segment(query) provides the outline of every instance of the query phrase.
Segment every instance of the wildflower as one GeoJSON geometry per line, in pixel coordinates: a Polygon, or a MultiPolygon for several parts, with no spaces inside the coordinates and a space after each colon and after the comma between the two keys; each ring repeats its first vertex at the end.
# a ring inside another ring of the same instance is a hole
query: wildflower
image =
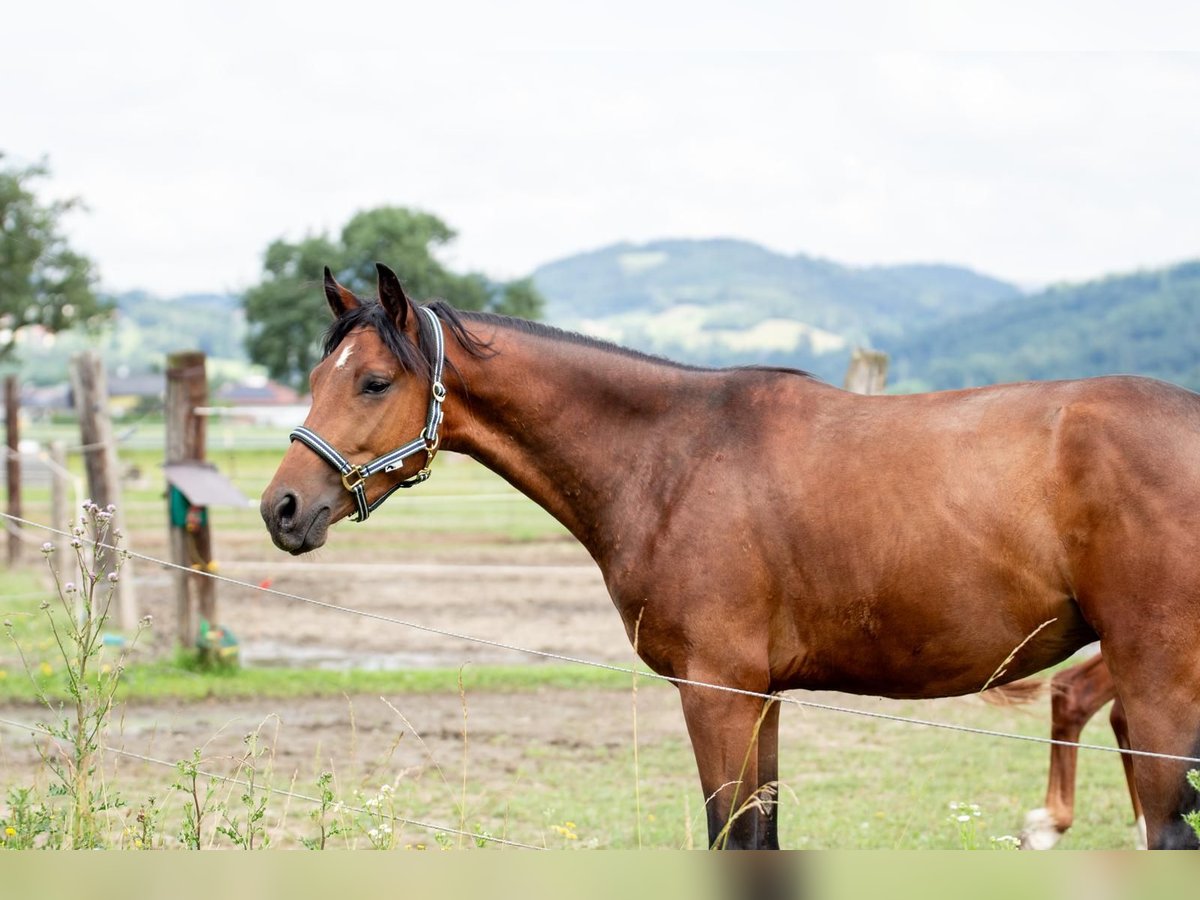
{"type": "Polygon", "coordinates": [[[53,667],[48,662],[44,661],[40,663],[39,670],[43,676],[47,676],[51,675],[53,671],[53,667]]]}
{"type": "Polygon", "coordinates": [[[14,827],[8,825],[5,829],[5,835],[10,838],[16,835],[16,831],[14,827]]]}
{"type": "Polygon", "coordinates": [[[146,614],[140,619],[139,626],[143,628],[148,628],[152,626],[153,622],[153,618],[151,614],[146,614]]]}
{"type": "Polygon", "coordinates": [[[78,589],[74,582],[69,581],[64,584],[63,588],[64,592],[68,594],[73,593],[78,589]]]}
{"type": "Polygon", "coordinates": [[[116,509],[115,505],[109,502],[106,506],[104,511],[110,514],[110,515],[114,513],[116,509]]]}
{"type": "Polygon", "coordinates": [[[82,547],[82,542],[77,536],[70,541],[70,546],[75,549],[78,549],[82,547]]]}
{"type": "Polygon", "coordinates": [[[380,833],[378,828],[373,828],[368,831],[368,837],[373,841],[378,838],[380,833]]]}
{"type": "Polygon", "coordinates": [[[48,555],[54,552],[55,548],[54,544],[50,542],[45,542],[42,546],[42,552],[48,555]]]}
{"type": "Polygon", "coordinates": [[[368,809],[374,809],[378,807],[380,801],[378,797],[373,797],[367,799],[363,805],[368,809]]]}
{"type": "Polygon", "coordinates": [[[2,669],[0,669],[0,681],[1,681],[7,678],[7,671],[2,669]]]}
{"type": "Polygon", "coordinates": [[[111,584],[116,584],[118,581],[118,574],[115,572],[109,572],[107,575],[107,581],[111,584]]]}
{"type": "Polygon", "coordinates": [[[959,815],[954,818],[958,822],[963,823],[970,822],[971,816],[964,814],[959,815]]]}
{"type": "Polygon", "coordinates": [[[380,795],[385,796],[392,793],[394,789],[390,784],[385,784],[380,787],[380,795]]]}

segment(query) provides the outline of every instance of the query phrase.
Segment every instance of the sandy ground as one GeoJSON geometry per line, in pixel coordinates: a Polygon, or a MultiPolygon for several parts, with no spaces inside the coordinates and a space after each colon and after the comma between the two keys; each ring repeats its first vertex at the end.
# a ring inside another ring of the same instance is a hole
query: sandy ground
{"type": "MultiPolygon", "coordinates": [[[[318,605],[329,604],[389,619],[533,650],[626,664],[634,661],[630,645],[597,568],[582,548],[570,541],[454,548],[413,553],[400,548],[386,552],[360,550],[344,529],[333,536],[332,546],[297,560],[263,545],[262,539],[227,540],[219,549],[222,575],[257,585],[267,580],[274,590],[319,602],[314,604],[223,583],[218,587],[220,621],[238,634],[246,664],[291,664],[334,667],[387,668],[458,666],[465,662],[507,664],[538,661],[529,655],[318,605]]],[[[162,641],[174,633],[173,575],[147,563],[138,563],[139,604],[155,617],[157,634],[162,641]]]]}
{"type": "MultiPolygon", "coordinates": [[[[223,575],[257,584],[267,578],[276,590],[368,613],[531,649],[627,665],[634,663],[633,652],[594,563],[574,542],[438,548],[383,554],[358,548],[350,535],[335,533],[332,546],[311,558],[293,559],[270,548],[259,536],[234,533],[218,548],[223,575]]],[[[438,768],[458,768],[462,753],[462,699],[456,694],[433,694],[382,699],[374,696],[174,704],[134,702],[118,710],[109,744],[136,754],[172,762],[187,758],[200,746],[210,771],[230,773],[244,752],[243,736],[261,727],[276,785],[296,778],[296,789],[312,792],[315,773],[330,768],[351,783],[402,778],[441,780],[438,768]]],[[[382,668],[540,663],[540,658],[222,583],[219,588],[220,619],[238,633],[244,664],[382,668]]],[[[503,792],[527,765],[530,746],[570,753],[629,755],[632,726],[629,692],[545,691],[472,694],[468,699],[472,792],[503,792]]],[[[135,561],[139,606],[155,618],[153,652],[169,650],[175,625],[173,574],[150,563],[135,561]]],[[[686,740],[675,690],[661,687],[640,692],[642,741],[686,740]]],[[[18,731],[0,728],[0,764],[7,784],[30,783],[46,776],[33,738],[18,731]]],[[[176,776],[168,768],[113,756],[105,771],[127,797],[162,789],[176,776]]],[[[45,714],[32,706],[0,707],[0,717],[34,723],[45,714]]],[[[144,539],[134,549],[159,557],[163,549],[144,539]]]]}

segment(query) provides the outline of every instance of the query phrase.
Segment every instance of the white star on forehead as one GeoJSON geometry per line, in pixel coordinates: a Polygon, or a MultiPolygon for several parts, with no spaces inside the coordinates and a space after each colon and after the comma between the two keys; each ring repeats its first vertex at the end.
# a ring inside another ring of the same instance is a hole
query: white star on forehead
{"type": "Polygon", "coordinates": [[[335,368],[339,370],[344,369],[350,356],[351,356],[354,350],[354,344],[350,343],[345,346],[338,358],[335,364],[335,368]]]}

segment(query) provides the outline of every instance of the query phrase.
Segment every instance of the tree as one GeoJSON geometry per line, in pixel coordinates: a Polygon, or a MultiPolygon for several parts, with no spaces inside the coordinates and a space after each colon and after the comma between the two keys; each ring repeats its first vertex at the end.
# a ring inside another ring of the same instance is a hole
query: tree
{"type": "Polygon", "coordinates": [[[337,241],[322,233],[294,243],[276,239],[265,252],[263,280],[244,294],[245,311],[250,330],[246,347],[252,360],[265,366],[272,377],[303,389],[306,375],[320,357],[319,340],[330,320],[321,286],[323,268],[328,265],[340,282],[362,296],[374,296],[377,260],[399,272],[407,292],[416,299],[444,298],[460,309],[485,310],[529,318],[539,317],[545,304],[529,280],[497,285],[478,273],[458,274],[447,269],[434,254],[454,240],[455,232],[440,219],[429,213],[398,207],[382,207],[357,213],[343,227],[337,241]]]}
{"type": "Polygon", "coordinates": [[[81,323],[90,326],[109,314],[111,307],[92,290],[96,278],[91,261],[72,249],[60,229],[61,217],[80,206],[78,199],[41,202],[30,184],[49,175],[48,166],[43,162],[29,167],[0,167],[0,360],[11,357],[18,330],[35,324],[55,333],[81,323]]]}

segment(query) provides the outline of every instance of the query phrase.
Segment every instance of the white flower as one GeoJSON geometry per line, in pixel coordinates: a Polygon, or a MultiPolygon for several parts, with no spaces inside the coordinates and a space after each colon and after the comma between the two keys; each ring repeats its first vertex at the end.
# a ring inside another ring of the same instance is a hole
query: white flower
{"type": "Polygon", "coordinates": [[[971,816],[965,814],[961,814],[955,817],[956,821],[963,823],[970,822],[971,816]]]}
{"type": "Polygon", "coordinates": [[[54,544],[50,542],[44,542],[41,549],[43,553],[48,554],[54,552],[55,548],[54,544]]]}

